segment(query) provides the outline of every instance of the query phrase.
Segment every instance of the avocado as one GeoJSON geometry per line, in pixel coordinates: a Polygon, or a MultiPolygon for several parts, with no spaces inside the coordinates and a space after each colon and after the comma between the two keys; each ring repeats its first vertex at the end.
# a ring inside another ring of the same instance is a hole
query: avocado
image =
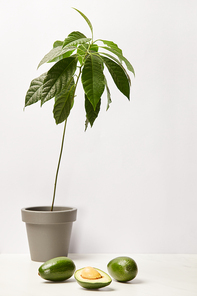
{"type": "Polygon", "coordinates": [[[79,285],[80,285],[84,288],[89,289],[98,289],[107,286],[111,283],[112,280],[108,274],[97,268],[90,267],[86,267],[80,269],[75,272],[74,276],[79,285]]]}
{"type": "Polygon", "coordinates": [[[134,279],[136,276],[138,272],[138,268],[136,263],[132,258],[125,256],[121,256],[113,259],[108,263],[107,268],[110,275],[116,280],[120,282],[126,282],[134,279]]]}
{"type": "Polygon", "coordinates": [[[74,273],[76,268],[74,262],[70,259],[67,257],[57,257],[47,261],[40,266],[38,270],[38,275],[40,275],[43,279],[51,281],[63,281],[71,277],[74,273]]]}

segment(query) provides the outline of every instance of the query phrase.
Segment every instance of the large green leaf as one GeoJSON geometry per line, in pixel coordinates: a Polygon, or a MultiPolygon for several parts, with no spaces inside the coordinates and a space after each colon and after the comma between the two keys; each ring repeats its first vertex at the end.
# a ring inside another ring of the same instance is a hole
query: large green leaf
{"type": "Polygon", "coordinates": [[[62,46],[63,44],[63,47],[68,45],[70,43],[74,41],[82,38],[86,38],[86,36],[82,33],[78,31],[74,31],[72,32],[68,35],[69,36],[65,38],[65,41],[64,39],[62,46]]]}
{"type": "Polygon", "coordinates": [[[87,57],[82,71],[82,82],[85,93],[86,94],[94,109],[95,110],[98,103],[103,93],[105,86],[105,78],[103,72],[103,63],[101,58],[95,54],[94,53],[90,53],[87,57]]]}
{"type": "Polygon", "coordinates": [[[44,81],[44,83],[42,93],[42,98],[41,103],[43,104],[55,96],[59,94],[65,89],[68,82],[74,74],[75,70],[76,72],[77,58],[75,57],[68,57],[56,63],[48,72],[44,81]]]}
{"type": "Polygon", "coordinates": [[[38,66],[38,69],[42,64],[53,61],[56,58],[60,56],[61,56],[67,52],[76,50],[76,47],[73,46],[64,48],[63,50],[62,47],[63,46],[56,46],[58,47],[54,47],[50,52],[46,54],[40,62],[38,66]]]}
{"type": "Polygon", "coordinates": [[[120,55],[120,51],[115,49],[115,48],[106,47],[104,46],[100,46],[100,47],[109,51],[116,55],[121,60],[119,61],[124,61],[125,65],[126,65],[128,70],[132,72],[134,75],[135,77],[135,72],[133,67],[127,59],[121,54],[120,55]]]}
{"type": "Polygon", "coordinates": [[[70,113],[70,111],[73,105],[74,100],[74,96],[75,86],[74,79],[72,76],[65,88],[60,94],[55,97],[55,102],[53,112],[56,123],[57,124],[61,123],[66,120],[70,113]]]}
{"type": "Polygon", "coordinates": [[[25,107],[35,103],[40,100],[41,100],[42,95],[42,91],[44,80],[47,74],[48,73],[45,73],[43,74],[37,78],[33,79],[28,90],[26,94],[25,101],[25,107]]]}
{"type": "Polygon", "coordinates": [[[111,55],[104,52],[99,52],[99,53],[102,58],[102,55],[109,57],[110,59],[114,61],[122,68],[126,75],[129,81],[130,86],[131,85],[131,81],[129,76],[127,72],[123,66],[118,59],[111,55]]]}
{"type": "Polygon", "coordinates": [[[90,21],[82,12],[75,8],[72,9],[74,9],[81,14],[82,17],[84,18],[88,25],[91,31],[91,32],[93,36],[93,27],[90,21]]]}
{"type": "Polygon", "coordinates": [[[89,42],[91,39],[92,38],[88,38],[83,34],[77,31],[73,31],[75,32],[70,33],[66,39],[64,40],[63,45],[63,49],[64,47],[77,46],[79,44],[81,44],[89,42]]]}
{"type": "MultiPolygon", "coordinates": [[[[76,40],[70,43],[69,42],[69,46],[76,46],[80,44],[84,44],[89,42],[91,39],[92,38],[82,38],[77,40],[76,40]]],[[[64,48],[67,46],[63,47],[64,48]]]]}
{"type": "Polygon", "coordinates": [[[86,119],[86,130],[89,122],[92,127],[93,125],[93,124],[95,120],[98,116],[100,110],[101,100],[101,98],[97,104],[96,108],[94,109],[92,105],[86,95],[85,96],[85,103],[86,117],[87,121],[86,119]]]}
{"type": "Polygon", "coordinates": [[[112,60],[108,58],[103,56],[102,58],[110,73],[118,89],[129,99],[130,91],[130,86],[128,78],[121,66],[120,66],[112,60]]]}

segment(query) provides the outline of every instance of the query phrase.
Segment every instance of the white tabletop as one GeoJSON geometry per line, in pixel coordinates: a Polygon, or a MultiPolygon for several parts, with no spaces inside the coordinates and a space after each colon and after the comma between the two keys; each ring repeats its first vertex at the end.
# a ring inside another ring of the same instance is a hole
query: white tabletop
{"type": "MultiPolygon", "coordinates": [[[[139,271],[137,276],[134,280],[127,283],[121,283],[114,280],[108,287],[93,291],[87,290],[80,287],[73,277],[64,282],[58,283],[54,283],[43,280],[37,273],[39,266],[43,263],[31,261],[29,255],[0,254],[0,296],[45,296],[56,295],[60,296],[71,295],[98,295],[99,291],[102,295],[127,296],[197,296],[197,255],[156,255],[124,254],[133,258],[137,263],[139,271]]],[[[68,257],[74,261],[77,269],[87,266],[93,266],[107,272],[107,265],[110,260],[123,254],[69,254],[68,257]]]]}

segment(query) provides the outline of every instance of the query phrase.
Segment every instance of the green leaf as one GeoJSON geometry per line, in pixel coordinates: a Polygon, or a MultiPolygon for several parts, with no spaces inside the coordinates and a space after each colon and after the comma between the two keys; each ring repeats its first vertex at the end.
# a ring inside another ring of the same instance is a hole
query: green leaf
{"type": "Polygon", "coordinates": [[[93,53],[92,53],[87,56],[82,72],[82,82],[85,93],[86,94],[94,109],[95,110],[98,103],[103,93],[105,86],[105,78],[103,72],[103,63],[100,57],[93,53]]]}
{"type": "Polygon", "coordinates": [[[56,123],[57,124],[59,124],[66,120],[70,113],[70,111],[73,105],[74,100],[74,96],[75,86],[74,79],[72,76],[71,78],[68,82],[67,86],[65,88],[60,94],[55,97],[55,102],[53,112],[56,123]]]}
{"type": "Polygon", "coordinates": [[[88,25],[91,31],[91,32],[93,36],[93,27],[90,21],[82,12],[75,8],[72,9],[74,9],[81,14],[82,17],[84,18],[88,25]]]}
{"type": "Polygon", "coordinates": [[[117,59],[113,56],[104,52],[99,52],[99,54],[102,58],[102,55],[104,55],[108,57],[114,61],[122,68],[126,75],[128,79],[130,85],[131,85],[131,81],[129,76],[125,69],[118,59],[117,59]]]}
{"type": "Polygon", "coordinates": [[[102,46],[100,47],[109,51],[118,56],[118,58],[126,64],[128,70],[132,72],[134,75],[135,77],[135,72],[133,67],[127,59],[121,54],[120,54],[119,50],[117,50],[113,48],[105,47],[102,46]]]}
{"type": "Polygon", "coordinates": [[[55,59],[53,59],[47,62],[49,63],[53,62],[57,62],[72,55],[72,53],[76,50],[70,50],[72,51],[68,51],[62,55],[59,56],[54,58],[55,59]]]}
{"type": "Polygon", "coordinates": [[[103,56],[102,58],[110,73],[114,81],[114,82],[119,90],[129,99],[130,91],[130,86],[128,78],[121,66],[120,66],[112,60],[108,58],[103,56]]]}
{"type": "Polygon", "coordinates": [[[44,80],[47,74],[48,73],[45,73],[43,74],[37,78],[33,79],[28,90],[26,94],[25,101],[25,107],[35,103],[40,100],[41,100],[42,95],[42,91],[44,80]]]}
{"type": "Polygon", "coordinates": [[[86,57],[88,46],[88,44],[84,44],[79,46],[78,45],[77,52],[78,59],[81,65],[82,65],[85,55],[86,57]]]}
{"type": "Polygon", "coordinates": [[[91,39],[92,38],[88,38],[83,34],[77,31],[73,31],[75,32],[70,33],[66,39],[64,40],[63,44],[63,48],[70,46],[78,46],[76,45],[81,44],[89,42],[91,39]]]}
{"type": "Polygon", "coordinates": [[[54,48],[53,48],[50,52],[46,54],[42,60],[40,62],[38,66],[38,68],[43,64],[47,62],[51,62],[52,61],[56,58],[61,56],[67,52],[76,50],[76,47],[73,46],[64,48],[63,50],[62,47],[63,46],[58,46],[54,48]]]}
{"type": "Polygon", "coordinates": [[[76,72],[77,58],[75,57],[68,57],[56,63],[48,72],[44,81],[41,103],[43,104],[47,101],[61,93],[66,87],[68,82],[74,74],[75,70],[76,72]]]}
{"type": "MultiPolygon", "coordinates": [[[[77,40],[76,40],[70,43],[69,42],[69,46],[76,46],[80,44],[84,44],[89,42],[91,39],[92,38],[82,38],[77,40]]],[[[64,48],[67,46],[63,47],[65,46],[62,47],[64,48]]]]}
{"type": "Polygon", "coordinates": [[[110,90],[109,89],[106,78],[105,79],[105,83],[107,94],[107,103],[108,101],[106,111],[108,110],[112,101],[111,98],[110,90]]]}
{"type": "Polygon", "coordinates": [[[114,50],[120,55],[122,55],[122,51],[118,46],[118,45],[113,42],[114,41],[102,40],[101,38],[101,41],[113,50],[114,50]]]}
{"type": "Polygon", "coordinates": [[[91,126],[92,127],[95,120],[98,116],[100,110],[101,100],[101,98],[97,104],[95,111],[92,105],[86,95],[85,96],[85,103],[86,117],[87,121],[86,119],[86,126],[85,131],[87,128],[89,122],[91,126]]]}
{"type": "Polygon", "coordinates": [[[86,36],[82,33],[78,31],[74,31],[70,33],[66,39],[65,37],[65,39],[62,45],[63,45],[63,47],[68,45],[70,43],[79,39],[86,38],[86,36]]]}
{"type": "Polygon", "coordinates": [[[86,116],[85,125],[85,132],[87,130],[89,122],[86,116]]]}
{"type": "Polygon", "coordinates": [[[63,44],[63,41],[60,41],[58,40],[53,43],[53,48],[60,46],[64,45],[63,44]]]}

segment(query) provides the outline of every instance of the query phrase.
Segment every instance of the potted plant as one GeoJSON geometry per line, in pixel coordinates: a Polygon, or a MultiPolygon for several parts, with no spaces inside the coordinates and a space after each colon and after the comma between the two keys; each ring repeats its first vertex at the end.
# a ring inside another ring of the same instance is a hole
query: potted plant
{"type": "Polygon", "coordinates": [[[25,107],[40,101],[41,105],[54,98],[53,114],[56,124],[64,123],[63,133],[59,158],[56,173],[52,202],[51,207],[40,207],[26,208],[22,209],[22,220],[26,222],[30,251],[32,260],[39,261],[44,261],[57,256],[67,255],[72,225],[76,218],[77,209],[69,207],[58,207],[54,206],[57,182],[64,142],[67,120],[74,104],[77,86],[81,80],[84,92],[86,117],[85,124],[85,131],[89,125],[92,126],[100,111],[101,99],[105,89],[107,94],[107,110],[111,102],[111,95],[104,72],[105,67],[108,70],[115,84],[122,94],[129,99],[131,82],[125,67],[134,74],[134,69],[128,60],[124,57],[121,49],[114,42],[101,39],[94,41],[93,36],[93,28],[89,19],[78,9],[74,8],[86,21],[91,31],[91,37],[87,38],[83,33],[76,31],[71,33],[62,41],[55,41],[51,50],[44,57],[39,64],[38,67],[45,63],[54,63],[52,67],[48,71],[37,78],[32,80],[25,98],[25,107]],[[63,238],[63,243],[59,240],[63,238]]]}

